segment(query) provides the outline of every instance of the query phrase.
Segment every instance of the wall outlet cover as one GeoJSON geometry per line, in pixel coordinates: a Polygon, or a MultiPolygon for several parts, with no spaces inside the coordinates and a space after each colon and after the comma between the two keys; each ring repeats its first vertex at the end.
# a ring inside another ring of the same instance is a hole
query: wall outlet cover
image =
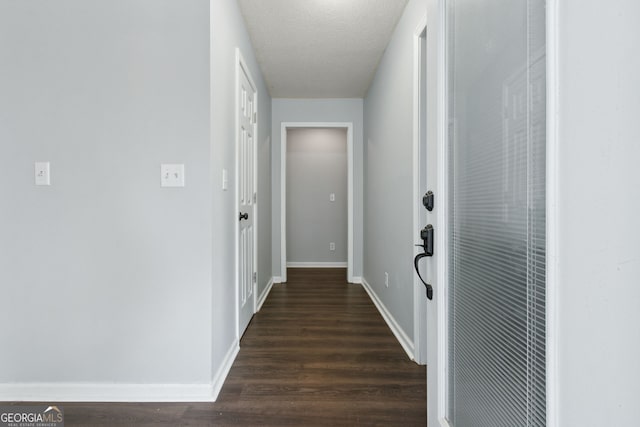
{"type": "Polygon", "coordinates": [[[35,162],[35,185],[42,186],[51,186],[50,179],[50,162],[35,162]]]}

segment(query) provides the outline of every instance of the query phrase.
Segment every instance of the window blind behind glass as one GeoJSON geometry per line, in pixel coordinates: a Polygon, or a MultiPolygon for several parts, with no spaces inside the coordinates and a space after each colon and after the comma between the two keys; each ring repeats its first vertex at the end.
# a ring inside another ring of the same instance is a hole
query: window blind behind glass
{"type": "Polygon", "coordinates": [[[544,0],[455,0],[448,3],[449,139],[450,246],[449,251],[449,371],[448,418],[457,427],[544,426],[546,417],[545,372],[545,166],[546,146],[545,17],[544,0]]]}

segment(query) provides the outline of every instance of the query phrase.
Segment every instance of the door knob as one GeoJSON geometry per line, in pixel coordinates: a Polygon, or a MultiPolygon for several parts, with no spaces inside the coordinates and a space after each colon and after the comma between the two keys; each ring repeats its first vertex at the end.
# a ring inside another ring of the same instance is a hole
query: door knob
{"type": "Polygon", "coordinates": [[[244,220],[248,220],[249,216],[249,214],[248,213],[244,213],[244,215],[241,211],[239,217],[239,219],[240,221],[244,219],[244,220]]]}

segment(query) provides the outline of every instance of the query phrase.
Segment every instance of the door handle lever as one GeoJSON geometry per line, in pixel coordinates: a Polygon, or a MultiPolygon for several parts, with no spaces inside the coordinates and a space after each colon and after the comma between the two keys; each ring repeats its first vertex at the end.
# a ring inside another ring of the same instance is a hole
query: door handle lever
{"type": "MultiPolygon", "coordinates": [[[[426,283],[424,279],[422,277],[419,268],[419,261],[423,258],[431,256],[425,253],[419,253],[414,259],[414,266],[417,274],[422,283],[425,285],[426,289],[427,298],[432,301],[433,295],[433,288],[431,284],[426,283]]],[[[422,246],[420,245],[415,245],[418,246],[422,246]]]]}
{"type": "Polygon", "coordinates": [[[240,212],[239,219],[241,222],[244,218],[244,220],[248,220],[249,216],[249,214],[248,213],[244,213],[240,212]]]}
{"type": "Polygon", "coordinates": [[[423,258],[433,256],[433,247],[434,233],[433,226],[429,224],[420,231],[420,237],[423,242],[422,244],[417,244],[416,246],[423,248],[423,253],[418,254],[414,259],[414,266],[417,274],[420,279],[426,288],[427,298],[432,301],[433,295],[433,289],[432,285],[428,284],[422,277],[419,268],[419,261],[423,258]]]}

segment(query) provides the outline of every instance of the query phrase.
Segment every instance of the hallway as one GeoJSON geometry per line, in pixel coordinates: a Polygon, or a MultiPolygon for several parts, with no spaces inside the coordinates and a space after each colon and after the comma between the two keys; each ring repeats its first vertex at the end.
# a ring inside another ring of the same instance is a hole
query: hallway
{"type": "Polygon", "coordinates": [[[640,426],[640,244],[640,191],[640,95],[640,1],[518,0],[224,0],[28,1],[0,0],[0,294],[0,422],[27,414],[66,414],[67,426],[350,425],[485,427],[640,426]],[[346,184],[311,179],[307,163],[287,158],[288,133],[293,129],[347,129],[346,184]],[[297,168],[304,173],[296,182],[314,204],[287,195],[288,173],[297,168]],[[292,227],[291,202],[311,221],[292,227]],[[286,238],[305,235],[307,253],[286,238]],[[338,226],[332,214],[347,211],[346,225],[338,226]]]}
{"type": "Polygon", "coordinates": [[[254,317],[241,342],[241,348],[216,403],[124,403],[100,404],[88,403],[64,404],[67,425],[115,426],[210,425],[330,426],[379,425],[425,426],[426,422],[426,397],[425,368],[410,361],[362,287],[345,283],[345,269],[290,269],[288,283],[275,286],[261,310],[254,317]]]}

